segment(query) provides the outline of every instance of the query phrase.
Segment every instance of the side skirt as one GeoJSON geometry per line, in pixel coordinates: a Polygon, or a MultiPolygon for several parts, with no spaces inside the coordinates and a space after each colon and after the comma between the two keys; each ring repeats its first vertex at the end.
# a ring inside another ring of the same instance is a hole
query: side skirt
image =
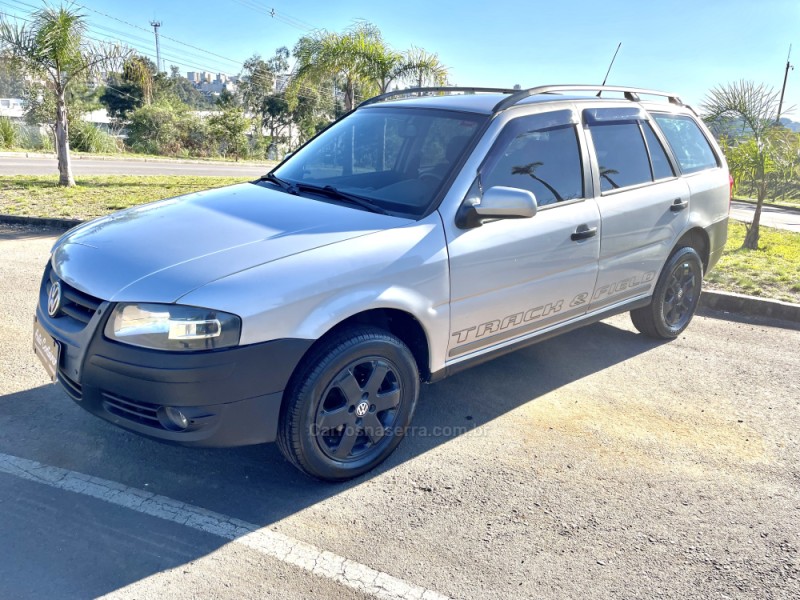
{"type": "Polygon", "coordinates": [[[433,383],[472,367],[492,360],[499,357],[568,332],[594,323],[618,314],[647,306],[653,297],[649,295],[644,297],[636,299],[606,308],[601,311],[589,314],[533,334],[500,347],[481,351],[478,355],[461,359],[446,365],[443,369],[432,373],[426,383],[433,383]]]}

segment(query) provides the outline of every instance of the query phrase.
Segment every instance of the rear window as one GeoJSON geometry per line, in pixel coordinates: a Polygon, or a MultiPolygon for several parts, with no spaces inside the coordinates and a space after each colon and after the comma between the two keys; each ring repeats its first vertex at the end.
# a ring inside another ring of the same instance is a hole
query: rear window
{"type": "Polygon", "coordinates": [[[691,173],[714,168],[719,166],[718,160],[708,141],[695,121],[688,116],[661,114],[652,114],[664,134],[680,166],[683,173],[691,173]]]}

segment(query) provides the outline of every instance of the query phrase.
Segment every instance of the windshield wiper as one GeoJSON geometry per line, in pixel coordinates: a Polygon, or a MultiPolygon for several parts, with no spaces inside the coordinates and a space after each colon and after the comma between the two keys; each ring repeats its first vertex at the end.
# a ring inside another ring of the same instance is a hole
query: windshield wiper
{"type": "Polygon", "coordinates": [[[369,211],[381,214],[388,214],[387,210],[383,208],[371,200],[365,197],[340,190],[331,185],[319,186],[303,183],[298,183],[294,185],[295,189],[302,191],[307,191],[326,195],[332,198],[354,204],[369,211]]]}
{"type": "Polygon", "coordinates": [[[277,185],[285,191],[290,194],[297,195],[298,191],[297,186],[294,184],[278,177],[271,172],[266,175],[261,177],[259,180],[262,181],[269,181],[277,185]]]}

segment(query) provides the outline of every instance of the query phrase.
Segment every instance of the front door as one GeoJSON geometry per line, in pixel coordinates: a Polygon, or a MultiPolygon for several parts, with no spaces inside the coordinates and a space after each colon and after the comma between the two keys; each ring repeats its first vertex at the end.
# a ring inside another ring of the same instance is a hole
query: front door
{"type": "Polygon", "coordinates": [[[504,345],[552,325],[586,313],[595,284],[600,246],[600,215],[595,199],[585,197],[585,170],[586,156],[573,111],[562,110],[512,119],[503,129],[482,167],[470,195],[497,186],[521,188],[533,192],[537,199],[538,213],[532,218],[488,222],[477,228],[462,230],[452,226],[447,228],[451,275],[451,333],[447,361],[459,360],[474,353],[504,345]]]}

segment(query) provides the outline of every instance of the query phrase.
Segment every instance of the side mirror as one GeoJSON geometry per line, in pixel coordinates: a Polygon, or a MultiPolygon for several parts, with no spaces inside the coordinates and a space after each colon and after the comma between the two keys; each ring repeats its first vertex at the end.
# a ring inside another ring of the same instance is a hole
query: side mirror
{"type": "Polygon", "coordinates": [[[456,217],[456,225],[460,228],[465,229],[477,227],[490,220],[528,218],[535,216],[537,209],[537,202],[533,193],[523,189],[499,186],[494,186],[485,191],[479,202],[468,199],[462,205],[456,217]]]}

